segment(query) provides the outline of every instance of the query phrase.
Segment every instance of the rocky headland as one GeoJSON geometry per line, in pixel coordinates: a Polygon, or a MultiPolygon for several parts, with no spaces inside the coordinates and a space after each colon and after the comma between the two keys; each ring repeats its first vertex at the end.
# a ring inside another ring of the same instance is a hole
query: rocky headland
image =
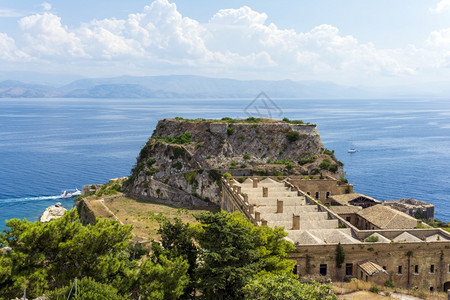
{"type": "Polygon", "coordinates": [[[126,193],[133,197],[166,200],[178,204],[197,206],[220,203],[220,179],[223,174],[228,173],[234,176],[287,176],[291,175],[340,177],[343,172],[343,165],[334,157],[334,152],[325,149],[315,124],[303,123],[302,121],[278,120],[251,118],[240,120],[225,118],[218,120],[199,119],[191,120],[177,118],[160,120],[150,138],[140,152],[131,175],[124,183],[123,187],[126,193]]]}

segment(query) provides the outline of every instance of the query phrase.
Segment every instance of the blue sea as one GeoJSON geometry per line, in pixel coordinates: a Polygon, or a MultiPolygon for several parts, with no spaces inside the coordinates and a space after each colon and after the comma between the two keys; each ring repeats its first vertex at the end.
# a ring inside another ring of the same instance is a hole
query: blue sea
{"type": "MultiPolygon", "coordinates": [[[[0,99],[0,229],[5,229],[5,220],[13,218],[26,218],[35,222],[45,208],[60,201],[67,208],[73,207],[73,199],[58,199],[62,189],[81,188],[85,184],[103,183],[112,178],[129,175],[140,149],[151,135],[159,119],[179,116],[187,118],[220,118],[226,116],[237,118],[246,118],[252,99],[228,99],[210,100],[174,99],[0,99]]],[[[275,118],[299,119],[317,124],[323,142],[328,149],[334,149],[337,157],[343,162],[347,176],[355,191],[369,195],[379,200],[413,198],[429,202],[436,206],[436,218],[450,222],[450,210],[447,206],[450,199],[450,101],[421,99],[369,100],[300,100],[272,99],[277,109],[268,112],[275,118]],[[347,153],[348,148],[357,148],[357,153],[347,153]]],[[[261,107],[257,110],[264,115],[266,107],[261,107]]]]}

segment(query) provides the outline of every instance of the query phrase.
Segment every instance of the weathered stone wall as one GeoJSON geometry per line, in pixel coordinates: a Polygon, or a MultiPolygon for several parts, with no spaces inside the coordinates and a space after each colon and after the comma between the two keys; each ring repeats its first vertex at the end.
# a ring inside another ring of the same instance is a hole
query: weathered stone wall
{"type": "Polygon", "coordinates": [[[450,242],[438,242],[428,243],[425,242],[421,243],[401,243],[381,244],[343,245],[345,256],[345,260],[341,269],[337,268],[335,263],[336,245],[302,246],[298,246],[298,253],[292,253],[290,257],[297,261],[299,276],[314,275],[319,275],[320,264],[327,264],[327,276],[334,280],[343,280],[345,277],[345,264],[353,264],[353,277],[359,277],[357,264],[362,261],[369,260],[381,266],[386,267],[386,270],[389,274],[389,279],[398,287],[411,288],[415,286],[421,289],[428,290],[431,286],[436,290],[442,290],[444,283],[450,282],[450,242]],[[402,274],[398,273],[398,266],[402,266],[402,274]],[[418,273],[415,273],[415,265],[418,265],[418,273]],[[434,273],[430,272],[432,264],[434,267],[434,273]]]}
{"type": "Polygon", "coordinates": [[[329,179],[319,179],[309,180],[297,178],[291,178],[290,182],[301,190],[316,198],[316,193],[320,193],[318,199],[324,204],[330,204],[330,200],[327,197],[327,191],[329,194],[329,196],[342,194],[349,193],[353,193],[353,185],[349,184],[340,184],[337,180],[329,179]]]}

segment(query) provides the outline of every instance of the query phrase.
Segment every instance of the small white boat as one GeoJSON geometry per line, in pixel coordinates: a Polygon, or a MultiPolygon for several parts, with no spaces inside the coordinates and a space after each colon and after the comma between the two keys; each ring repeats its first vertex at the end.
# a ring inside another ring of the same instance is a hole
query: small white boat
{"type": "Polygon", "coordinates": [[[348,150],[348,153],[353,153],[357,152],[357,150],[353,148],[352,148],[348,150]]]}
{"type": "Polygon", "coordinates": [[[61,192],[60,198],[71,198],[76,196],[80,196],[81,195],[81,191],[76,188],[75,189],[69,190],[65,190],[61,192]]]}

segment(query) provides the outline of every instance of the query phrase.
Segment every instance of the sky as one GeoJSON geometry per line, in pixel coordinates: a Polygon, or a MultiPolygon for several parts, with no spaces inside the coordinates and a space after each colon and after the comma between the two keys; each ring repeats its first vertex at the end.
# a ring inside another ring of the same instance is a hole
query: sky
{"type": "Polygon", "coordinates": [[[448,82],[450,78],[450,0],[330,0],[300,1],[290,0],[276,1],[256,0],[252,1],[160,0],[153,1],[85,0],[70,1],[64,0],[42,2],[27,0],[0,0],[0,68],[1,78],[26,73],[39,75],[43,73],[62,78],[77,77],[112,77],[124,75],[138,76],[182,74],[239,79],[290,80],[298,81],[309,80],[328,81],[343,85],[366,86],[415,85],[433,82],[448,82]]]}

